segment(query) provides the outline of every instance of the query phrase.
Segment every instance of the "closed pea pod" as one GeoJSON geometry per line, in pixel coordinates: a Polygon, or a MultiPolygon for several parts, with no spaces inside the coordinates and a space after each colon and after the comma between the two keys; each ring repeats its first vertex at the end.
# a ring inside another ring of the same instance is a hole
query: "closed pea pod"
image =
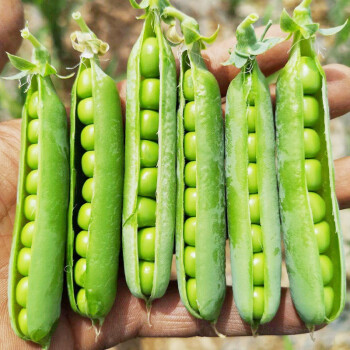
{"type": "Polygon", "coordinates": [[[70,164],[71,168],[70,191],[70,199],[68,215],[67,276],[68,293],[71,306],[74,311],[101,324],[113,305],[116,296],[120,243],[120,237],[124,156],[123,129],[119,96],[113,80],[100,69],[98,55],[103,55],[108,49],[108,44],[101,42],[86,25],[79,12],[72,14],[82,32],[74,32],[71,36],[73,47],[82,53],[78,72],[72,91],[70,147],[70,164]],[[94,45],[89,47],[87,37],[94,45]]]}
{"type": "Polygon", "coordinates": [[[314,44],[315,36],[317,29],[322,34],[327,35],[334,34],[344,26],[325,30],[319,29],[317,24],[311,23],[310,1],[303,1],[295,10],[291,18],[284,9],[281,18],[281,29],[295,35],[288,63],[280,73],[277,83],[277,99],[276,116],[278,171],[281,217],[286,253],[286,261],[293,301],[300,316],[310,329],[319,324],[331,321],[338,317],[344,306],[345,294],[345,275],[342,236],[339,219],[339,211],[335,191],[333,164],[329,131],[329,110],[327,97],[326,76],[318,60],[314,44]]]}

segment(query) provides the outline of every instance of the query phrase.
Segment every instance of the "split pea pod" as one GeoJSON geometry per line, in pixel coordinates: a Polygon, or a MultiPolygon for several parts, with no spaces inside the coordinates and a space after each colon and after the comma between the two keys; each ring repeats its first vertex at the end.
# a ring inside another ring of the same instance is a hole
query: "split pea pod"
{"type": "Polygon", "coordinates": [[[125,171],[123,214],[123,252],[125,275],[128,286],[132,294],[145,300],[148,307],[152,300],[163,296],[169,283],[174,241],[175,219],[175,198],[176,174],[175,170],[176,140],[176,72],[175,59],[161,29],[161,15],[166,1],[151,0],[138,4],[134,1],[129,1],[133,7],[145,9],[144,24],[141,35],[133,48],[128,61],[127,74],[127,98],[126,102],[125,171]]]}
{"type": "Polygon", "coordinates": [[[66,224],[68,201],[68,147],[67,118],[64,106],[57,95],[50,78],[50,74],[55,74],[56,70],[50,65],[50,57],[47,51],[25,27],[21,33],[23,38],[30,40],[34,47],[32,63],[16,56],[8,55],[14,66],[23,71],[12,78],[28,76],[30,82],[22,115],[21,149],[16,214],[9,269],[9,311],[12,328],[20,338],[38,343],[48,349],[51,335],[57,324],[60,314],[60,306],[63,283],[64,253],[66,238],[66,224]]]}
{"type": "Polygon", "coordinates": [[[318,24],[312,23],[309,0],[301,3],[295,10],[292,19],[284,9],[281,19],[281,29],[295,34],[288,63],[280,73],[277,83],[277,100],[276,117],[278,168],[281,218],[286,252],[286,261],[293,301],[300,316],[310,329],[319,324],[331,321],[338,317],[344,307],[345,293],[345,273],[341,231],[339,219],[339,211],[335,191],[334,174],[329,127],[329,110],[327,96],[326,76],[317,57],[314,46],[315,34],[317,30],[326,35],[336,33],[341,27],[326,30],[318,29],[318,24]]]}
{"type": "Polygon", "coordinates": [[[74,48],[82,53],[78,73],[72,91],[70,143],[70,199],[68,215],[67,276],[68,292],[71,306],[74,311],[102,323],[112,306],[116,296],[120,241],[124,155],[124,143],[120,99],[113,79],[104,73],[99,64],[98,55],[104,54],[108,49],[108,45],[97,38],[84,22],[78,11],[72,14],[83,32],[74,32],[71,37],[74,48]]]}
{"type": "Polygon", "coordinates": [[[280,40],[274,38],[257,40],[253,26],[259,17],[255,14],[251,14],[239,25],[236,32],[237,44],[235,50],[226,64],[233,64],[242,70],[231,83],[227,92],[225,124],[225,131],[227,206],[228,230],[230,241],[232,281],[235,303],[242,318],[254,328],[272,320],[278,309],[280,300],[281,278],[281,241],[276,169],[275,164],[275,138],[273,113],[269,90],[266,80],[259,68],[255,56],[266,51],[280,40]]]}
{"type": "Polygon", "coordinates": [[[179,103],[177,129],[177,197],[176,220],[176,250],[177,276],[180,295],[185,306],[192,315],[215,323],[218,318],[224,299],[226,290],[225,271],[225,244],[226,236],[225,213],[224,166],[224,147],[223,120],[221,110],[221,97],[218,84],[214,76],[207,70],[200,51],[203,46],[202,40],[210,42],[215,39],[216,33],[210,38],[204,38],[200,36],[198,23],[192,18],[185,15],[172,7],[168,7],[165,11],[167,18],[172,19],[175,26],[175,19],[179,20],[186,47],[181,56],[180,66],[179,103]]]}

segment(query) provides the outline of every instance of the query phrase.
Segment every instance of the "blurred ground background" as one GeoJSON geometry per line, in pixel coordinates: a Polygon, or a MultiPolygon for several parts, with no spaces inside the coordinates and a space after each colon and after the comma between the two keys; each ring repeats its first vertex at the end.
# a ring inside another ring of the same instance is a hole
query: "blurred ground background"
{"type": "MultiPolygon", "coordinates": [[[[140,32],[142,23],[134,18],[140,13],[132,9],[127,0],[56,0],[52,1],[36,0],[23,0],[25,7],[25,16],[33,33],[53,51],[53,63],[64,76],[70,73],[65,68],[74,68],[80,59],[71,47],[69,33],[77,29],[70,16],[72,11],[79,9],[90,26],[99,37],[110,44],[110,49],[102,64],[105,70],[117,81],[125,78],[127,59],[132,46],[140,32]]],[[[276,336],[242,337],[222,339],[212,338],[169,339],[153,338],[134,339],[119,345],[115,349],[126,350],[143,350],[160,349],[165,350],[182,349],[259,350],[291,349],[338,350],[350,349],[350,294],[348,290],[345,311],[338,320],[315,334],[315,341],[312,341],[309,334],[284,337],[276,336]]],[[[299,3],[295,0],[200,0],[173,0],[172,3],[186,13],[197,18],[200,24],[202,33],[210,35],[220,22],[221,27],[218,41],[231,36],[239,22],[251,12],[257,12],[262,19],[260,24],[266,23],[270,17],[276,24],[283,7],[290,11],[299,3]]],[[[318,38],[317,42],[323,64],[336,62],[350,66],[350,41],[349,36],[350,26],[336,37],[318,38]]],[[[350,14],[350,0],[314,0],[312,7],[313,19],[325,27],[340,25],[350,14]]],[[[24,97],[23,91],[17,88],[17,83],[0,81],[0,121],[13,118],[19,118],[24,97]]],[[[334,159],[339,158],[350,154],[350,114],[331,121],[331,131],[334,159]]],[[[347,266],[350,266],[350,209],[341,211],[341,218],[345,243],[347,266]]],[[[68,107],[72,80],[56,80],[55,84],[59,94],[68,107]]],[[[27,43],[23,43],[18,55],[26,58],[30,57],[31,48],[27,43]]],[[[7,65],[2,75],[11,75],[12,69],[7,65]]],[[[282,284],[288,284],[285,276],[282,284]]],[[[350,278],[350,269],[348,269],[348,281],[350,278]]],[[[231,279],[228,274],[228,284],[231,279]]]]}

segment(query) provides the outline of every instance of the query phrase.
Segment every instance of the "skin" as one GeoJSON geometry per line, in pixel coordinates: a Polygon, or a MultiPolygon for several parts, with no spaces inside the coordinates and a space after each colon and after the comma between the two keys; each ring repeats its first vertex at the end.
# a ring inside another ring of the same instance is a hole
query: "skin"
{"type": "MultiPolygon", "coordinates": [[[[193,318],[181,303],[175,281],[171,281],[165,297],[152,302],[151,327],[147,323],[147,313],[144,301],[133,297],[127,288],[122,275],[118,282],[118,294],[116,301],[101,330],[100,336],[96,338],[96,334],[88,319],[81,317],[70,310],[66,295],[64,295],[61,318],[56,331],[53,336],[51,349],[77,349],[94,350],[108,348],[126,340],[137,337],[171,337],[216,336],[209,323],[193,318]]],[[[0,187],[4,190],[0,192],[0,293],[5,297],[0,300],[0,339],[6,339],[6,349],[39,349],[35,344],[23,341],[17,337],[11,329],[7,309],[7,292],[8,264],[15,211],[16,191],[20,145],[20,120],[0,123],[0,187]]],[[[350,68],[334,64],[325,67],[328,81],[331,118],[337,117],[350,111],[350,90],[346,87],[350,86],[350,68]]],[[[292,303],[290,294],[288,289],[282,287],[281,302],[277,315],[272,322],[259,328],[259,334],[291,334],[308,332],[298,316],[292,303]]],[[[225,67],[220,64],[228,58],[228,49],[233,47],[235,41],[229,40],[215,44],[204,53],[208,67],[218,79],[223,96],[225,95],[229,82],[239,71],[233,67],[225,67]]],[[[228,286],[222,311],[217,323],[217,330],[227,336],[251,335],[251,328],[241,320],[233,300],[232,288],[228,286]]],[[[350,156],[335,161],[336,187],[338,200],[341,208],[350,208],[350,180],[348,176],[350,169],[350,156]]],[[[286,63],[290,44],[286,42],[279,45],[260,57],[259,62],[263,73],[271,73],[279,69],[286,63]]],[[[125,106],[125,82],[118,84],[123,106],[125,106]]],[[[271,36],[281,35],[276,26],[271,29],[271,36]]],[[[260,34],[262,29],[257,30],[260,34]]]]}

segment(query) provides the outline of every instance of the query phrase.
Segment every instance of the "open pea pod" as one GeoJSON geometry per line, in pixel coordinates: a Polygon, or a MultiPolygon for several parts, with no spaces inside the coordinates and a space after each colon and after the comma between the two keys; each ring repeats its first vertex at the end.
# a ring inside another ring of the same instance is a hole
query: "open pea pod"
{"type": "Polygon", "coordinates": [[[72,89],[70,142],[70,199],[68,215],[67,274],[67,281],[69,298],[72,310],[101,323],[112,307],[116,296],[120,243],[123,177],[124,167],[124,144],[122,116],[119,96],[113,79],[104,73],[100,67],[98,57],[108,51],[108,45],[97,39],[77,12],[72,15],[83,32],[74,32],[71,37],[74,48],[82,53],[78,73],[72,89]]]}
{"type": "Polygon", "coordinates": [[[281,40],[274,38],[256,40],[253,24],[260,18],[255,14],[251,14],[239,25],[236,32],[237,45],[226,65],[232,63],[242,71],[233,79],[228,89],[226,100],[225,134],[227,205],[228,231],[230,240],[232,283],[235,303],[242,318],[255,329],[261,324],[271,321],[277,312],[280,301],[281,279],[281,242],[275,155],[275,137],[273,113],[268,84],[255,59],[256,55],[264,52],[281,40]]]}
{"type": "Polygon", "coordinates": [[[148,307],[152,300],[163,296],[169,283],[174,241],[175,219],[176,174],[175,169],[176,125],[176,69],[175,60],[170,47],[161,30],[161,15],[166,1],[144,1],[139,5],[134,1],[130,1],[135,8],[145,8],[144,24],[141,34],[133,48],[128,61],[127,75],[126,123],[125,146],[125,171],[123,217],[123,252],[125,275],[128,286],[132,294],[145,300],[148,307]]]}
{"type": "Polygon", "coordinates": [[[177,276],[180,295],[183,303],[192,315],[215,323],[219,316],[226,292],[225,271],[225,243],[226,235],[225,212],[224,169],[224,140],[220,90],[215,77],[207,70],[200,51],[203,46],[197,22],[192,18],[185,15],[172,7],[167,7],[165,13],[168,19],[179,19],[182,32],[184,36],[185,49],[182,53],[180,63],[179,102],[177,121],[177,197],[176,220],[176,252],[177,276]]]}
{"type": "MultiPolygon", "coordinates": [[[[339,316],[344,306],[346,286],[342,237],[339,219],[339,211],[335,191],[334,174],[329,127],[329,110],[327,96],[326,76],[317,57],[314,45],[315,35],[319,25],[312,22],[309,6],[311,1],[303,1],[294,11],[293,19],[284,11],[281,18],[281,29],[295,34],[288,62],[280,74],[277,83],[277,101],[276,114],[278,173],[280,206],[286,256],[286,261],[293,301],[300,316],[310,329],[319,324],[332,321],[339,316]]],[[[319,31],[323,34],[333,34],[343,27],[319,31]]]]}
{"type": "Polygon", "coordinates": [[[50,56],[46,50],[29,31],[26,27],[21,33],[23,38],[29,39],[34,46],[33,61],[29,62],[21,58],[13,56],[9,57],[14,66],[22,71],[13,78],[26,77],[29,85],[22,115],[21,148],[16,213],[9,269],[9,311],[12,328],[20,338],[36,342],[45,348],[49,348],[50,338],[57,324],[60,314],[60,307],[63,283],[64,256],[66,237],[66,219],[68,203],[68,147],[67,118],[64,106],[57,95],[49,75],[56,74],[56,70],[50,65],[50,56]]]}

